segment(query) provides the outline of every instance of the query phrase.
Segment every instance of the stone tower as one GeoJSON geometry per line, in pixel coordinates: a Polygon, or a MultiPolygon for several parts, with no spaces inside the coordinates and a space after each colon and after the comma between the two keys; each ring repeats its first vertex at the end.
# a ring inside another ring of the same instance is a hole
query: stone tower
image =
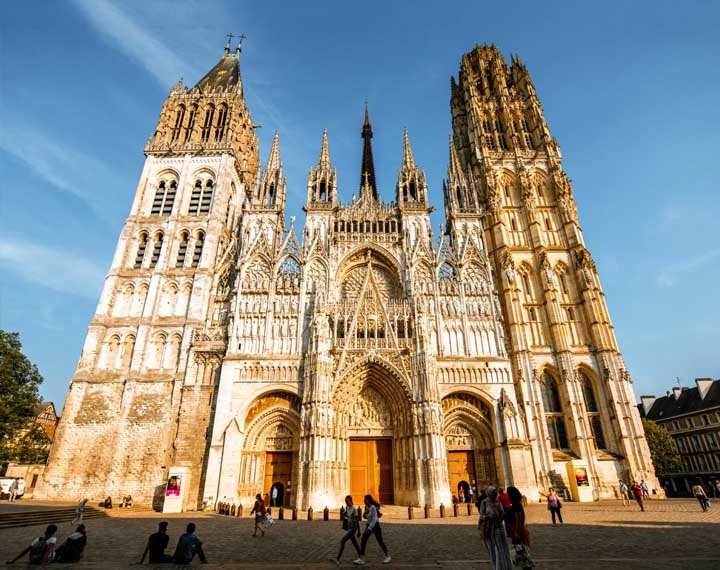
{"type": "Polygon", "coordinates": [[[565,486],[563,462],[579,458],[587,462],[592,485],[603,496],[609,496],[617,479],[644,478],[658,487],[633,394],[632,381],[621,357],[595,264],[584,243],[570,181],[563,171],[558,143],[552,138],[527,68],[515,57],[509,68],[495,46],[479,46],[463,56],[458,80],[451,80],[451,110],[452,114],[451,169],[446,195],[448,221],[468,219],[481,221],[497,284],[502,296],[503,316],[508,328],[508,343],[518,399],[525,417],[528,444],[532,447],[538,486],[565,486]]]}
{"type": "Polygon", "coordinates": [[[62,418],[43,481],[35,495],[55,498],[119,496],[129,493],[140,502],[150,503],[162,488],[169,465],[184,465],[190,467],[188,507],[196,507],[203,486],[208,439],[215,405],[218,372],[225,353],[231,291],[235,276],[236,236],[244,200],[257,179],[258,143],[244,98],[240,70],[240,46],[233,52],[228,42],[221,60],[192,88],[174,85],[161,110],[157,128],[145,147],[146,159],[129,216],[121,233],[95,314],[90,324],[78,366],[70,386],[62,418]]]}

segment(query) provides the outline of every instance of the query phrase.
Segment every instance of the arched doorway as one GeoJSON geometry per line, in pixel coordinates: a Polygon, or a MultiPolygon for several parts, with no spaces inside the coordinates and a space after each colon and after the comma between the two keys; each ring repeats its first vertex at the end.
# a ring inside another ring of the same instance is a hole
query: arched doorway
{"type": "Polygon", "coordinates": [[[245,420],[245,444],[242,452],[238,494],[242,497],[253,498],[258,492],[272,502],[273,489],[276,489],[276,505],[290,506],[292,499],[292,482],[297,469],[297,455],[299,443],[300,421],[300,402],[296,395],[285,392],[272,392],[259,398],[249,407],[245,420]]]}
{"type": "Polygon", "coordinates": [[[465,499],[469,500],[469,491],[475,492],[492,484],[497,484],[497,476],[495,464],[495,448],[490,408],[478,398],[468,393],[453,393],[441,400],[444,416],[444,433],[448,459],[448,469],[450,489],[458,498],[462,487],[465,499]]]}
{"type": "Polygon", "coordinates": [[[338,383],[333,403],[338,427],[347,449],[347,487],[355,502],[361,504],[364,494],[371,494],[383,504],[407,502],[409,493],[414,489],[414,468],[409,394],[405,382],[390,364],[380,359],[365,361],[351,368],[338,383]]]}

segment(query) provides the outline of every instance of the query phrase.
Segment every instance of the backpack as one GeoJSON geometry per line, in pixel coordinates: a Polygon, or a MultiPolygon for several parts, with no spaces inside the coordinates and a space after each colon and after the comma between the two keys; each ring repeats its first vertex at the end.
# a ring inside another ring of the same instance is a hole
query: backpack
{"type": "Polygon", "coordinates": [[[29,553],[29,560],[31,564],[42,564],[45,553],[47,549],[48,543],[47,539],[43,536],[41,536],[31,545],[29,553]]]}

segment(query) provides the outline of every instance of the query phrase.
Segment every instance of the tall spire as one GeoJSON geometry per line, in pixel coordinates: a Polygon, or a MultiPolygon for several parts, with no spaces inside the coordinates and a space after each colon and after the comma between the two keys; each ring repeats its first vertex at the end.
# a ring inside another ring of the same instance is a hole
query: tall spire
{"type": "Polygon", "coordinates": [[[404,128],[404,139],[403,162],[403,166],[411,169],[415,167],[415,163],[414,158],[411,147],[407,128],[404,128]]]}
{"type": "Polygon", "coordinates": [[[271,148],[266,167],[267,171],[271,172],[280,168],[279,145],[279,133],[277,129],[274,134],[273,142],[271,148]]]}
{"type": "Polygon", "coordinates": [[[370,123],[367,102],[365,104],[365,114],[363,128],[361,135],[364,141],[362,165],[361,170],[361,197],[363,194],[363,188],[367,185],[371,191],[373,198],[377,200],[378,196],[375,177],[374,164],[372,150],[371,140],[373,136],[372,128],[370,123]]]}
{"type": "Polygon", "coordinates": [[[328,142],[327,129],[324,129],[323,132],[321,149],[319,161],[317,166],[330,168],[330,164],[329,147],[328,142]]]}

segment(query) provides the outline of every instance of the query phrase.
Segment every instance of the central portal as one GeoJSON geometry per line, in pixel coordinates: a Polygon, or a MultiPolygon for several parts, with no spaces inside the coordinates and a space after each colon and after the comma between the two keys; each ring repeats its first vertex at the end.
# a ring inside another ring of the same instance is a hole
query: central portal
{"type": "Polygon", "coordinates": [[[393,485],[392,444],[391,438],[379,438],[375,439],[350,439],[350,493],[356,505],[363,505],[364,494],[370,494],[382,504],[393,504],[394,500],[393,485]]]}

